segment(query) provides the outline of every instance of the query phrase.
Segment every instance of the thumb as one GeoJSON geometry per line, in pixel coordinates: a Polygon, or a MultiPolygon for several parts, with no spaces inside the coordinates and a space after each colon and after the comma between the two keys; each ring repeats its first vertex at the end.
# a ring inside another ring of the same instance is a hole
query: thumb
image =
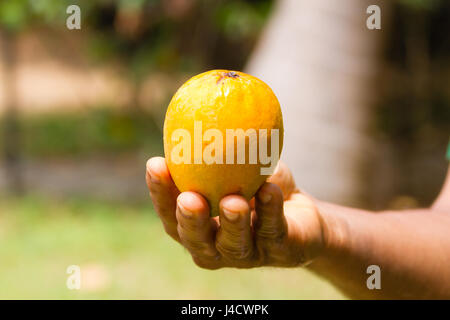
{"type": "Polygon", "coordinates": [[[267,182],[275,184],[281,189],[284,200],[288,199],[293,192],[296,191],[296,187],[294,179],[292,174],[290,170],[284,162],[279,161],[273,175],[268,178],[267,182]]]}

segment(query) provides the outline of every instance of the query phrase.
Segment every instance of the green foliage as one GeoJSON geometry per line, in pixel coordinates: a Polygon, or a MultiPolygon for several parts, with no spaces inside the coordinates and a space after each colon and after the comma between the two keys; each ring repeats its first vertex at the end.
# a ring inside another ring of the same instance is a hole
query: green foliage
{"type": "Polygon", "coordinates": [[[443,1],[441,0],[399,0],[399,3],[407,7],[418,10],[425,9],[429,10],[436,9],[441,5],[443,1]]]}
{"type": "Polygon", "coordinates": [[[30,16],[29,3],[27,0],[15,0],[17,1],[2,0],[0,3],[0,25],[9,31],[19,31],[27,24],[29,16],[30,16]]]}
{"type": "Polygon", "coordinates": [[[65,26],[65,20],[67,16],[66,11],[67,7],[73,4],[79,4],[78,1],[74,2],[73,0],[42,0],[36,1],[30,0],[28,5],[29,5],[35,18],[37,23],[44,24],[56,27],[61,25],[65,26]]]}
{"type": "Polygon", "coordinates": [[[156,154],[162,154],[162,137],[160,131],[155,124],[151,115],[144,113],[135,113],[114,111],[110,109],[100,109],[86,112],[58,113],[21,116],[20,123],[24,155],[30,157],[67,156],[108,153],[133,152],[144,150],[156,154]]]}
{"type": "Polygon", "coordinates": [[[76,4],[81,10],[82,31],[87,38],[88,47],[87,52],[97,63],[108,62],[118,62],[125,67],[125,75],[138,88],[143,79],[151,72],[157,71],[168,72],[188,71],[197,72],[206,68],[214,67],[218,68],[229,67],[240,69],[251,50],[252,46],[268,15],[273,0],[246,1],[240,0],[219,1],[199,0],[187,0],[187,6],[174,1],[150,0],[103,0],[99,1],[81,0],[74,2],[70,0],[0,0],[0,30],[5,29],[11,32],[19,32],[35,25],[44,26],[61,30],[65,28],[66,10],[69,5],[76,4]],[[227,46],[229,42],[233,43],[233,53],[216,54],[224,51],[222,47],[227,46]]]}
{"type": "Polygon", "coordinates": [[[66,13],[66,8],[74,1],[66,0],[41,0],[37,1],[29,0],[0,0],[0,26],[11,32],[17,32],[29,27],[32,23],[45,24],[51,26],[56,26],[61,24],[65,21],[66,13]]]}
{"type": "Polygon", "coordinates": [[[119,7],[123,8],[138,9],[142,9],[146,4],[147,3],[154,3],[159,1],[157,0],[118,0],[117,2],[119,7]]]}
{"type": "Polygon", "coordinates": [[[227,1],[220,7],[218,9],[216,13],[216,24],[221,31],[229,37],[234,39],[245,38],[253,36],[259,32],[264,24],[267,18],[271,8],[272,2],[268,1],[263,1],[256,4],[251,4],[247,2],[237,1],[227,1]]]}

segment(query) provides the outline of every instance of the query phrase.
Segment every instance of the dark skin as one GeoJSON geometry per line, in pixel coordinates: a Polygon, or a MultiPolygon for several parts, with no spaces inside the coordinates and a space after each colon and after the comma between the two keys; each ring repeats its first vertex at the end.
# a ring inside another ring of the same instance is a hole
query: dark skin
{"type": "Polygon", "coordinates": [[[208,203],[200,194],[193,192],[179,192],[172,180],[164,158],[156,157],[147,162],[146,179],[154,205],[167,233],[187,249],[198,266],[208,269],[216,269],[225,267],[248,268],[267,266],[286,267],[297,267],[304,266],[333,283],[351,298],[364,299],[369,298],[390,299],[415,298],[424,299],[429,298],[450,299],[450,174],[439,196],[431,208],[411,210],[372,212],[325,203],[299,191],[288,168],[281,161],[275,172],[259,190],[252,201],[248,202],[240,195],[228,195],[221,200],[219,217],[210,218],[208,203]],[[365,284],[369,276],[366,272],[367,267],[373,263],[381,267],[382,290],[369,290],[365,284]]]}

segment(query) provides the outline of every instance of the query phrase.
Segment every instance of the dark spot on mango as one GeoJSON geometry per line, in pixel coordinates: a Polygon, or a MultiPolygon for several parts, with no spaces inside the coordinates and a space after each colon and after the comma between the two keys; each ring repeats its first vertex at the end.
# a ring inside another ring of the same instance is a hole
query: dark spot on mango
{"type": "Polygon", "coordinates": [[[216,83],[217,84],[219,84],[223,79],[228,77],[229,78],[239,78],[239,75],[237,73],[233,71],[231,71],[224,73],[220,74],[218,79],[216,83]]]}

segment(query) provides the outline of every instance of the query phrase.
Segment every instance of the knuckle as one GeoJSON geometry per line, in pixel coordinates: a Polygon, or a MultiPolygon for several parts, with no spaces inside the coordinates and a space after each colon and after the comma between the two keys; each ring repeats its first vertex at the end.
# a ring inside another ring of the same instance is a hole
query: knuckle
{"type": "Polygon", "coordinates": [[[243,261],[247,260],[251,260],[253,253],[252,247],[247,245],[243,246],[242,245],[238,246],[226,245],[220,243],[217,245],[217,249],[222,255],[230,260],[243,261]]]}
{"type": "Polygon", "coordinates": [[[260,221],[258,220],[256,221],[255,234],[257,241],[261,242],[265,242],[282,243],[287,236],[287,231],[288,227],[285,218],[281,219],[275,218],[267,218],[260,221]]]}
{"type": "Polygon", "coordinates": [[[286,238],[286,232],[285,230],[273,229],[261,229],[256,232],[256,236],[259,241],[265,242],[269,241],[276,244],[279,243],[283,243],[285,238],[286,238]]]}
{"type": "Polygon", "coordinates": [[[181,236],[180,236],[183,246],[188,249],[191,253],[200,253],[207,249],[207,246],[201,242],[181,236]]]}
{"type": "Polygon", "coordinates": [[[163,187],[163,183],[160,181],[158,181],[150,180],[149,186],[149,190],[152,195],[156,196],[160,196],[160,195],[165,193],[165,191],[163,187]]]}
{"type": "Polygon", "coordinates": [[[185,246],[190,248],[194,248],[194,249],[202,244],[201,242],[196,240],[195,233],[191,230],[186,229],[183,225],[179,224],[177,226],[177,233],[179,234],[180,238],[185,246]]]}
{"type": "Polygon", "coordinates": [[[191,219],[186,219],[181,216],[177,213],[177,220],[179,229],[186,233],[195,234],[199,234],[203,232],[205,228],[203,228],[206,224],[204,220],[206,220],[199,217],[195,217],[191,219]]]}
{"type": "Polygon", "coordinates": [[[192,254],[194,254],[200,256],[207,255],[211,255],[210,243],[205,241],[204,239],[196,237],[191,234],[190,234],[183,229],[179,224],[177,228],[178,230],[178,234],[181,242],[184,247],[192,254]]]}
{"type": "Polygon", "coordinates": [[[221,225],[221,231],[223,238],[230,239],[239,239],[247,236],[249,226],[245,224],[236,224],[232,225],[228,224],[221,225]]]}

